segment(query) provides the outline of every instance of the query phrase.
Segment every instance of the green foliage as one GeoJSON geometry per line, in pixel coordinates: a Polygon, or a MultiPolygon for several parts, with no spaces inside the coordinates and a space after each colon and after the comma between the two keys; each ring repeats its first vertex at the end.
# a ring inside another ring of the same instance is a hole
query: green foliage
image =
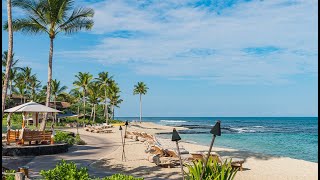
{"type": "Polygon", "coordinates": [[[112,175],[113,176],[103,178],[102,180],[142,180],[145,178],[136,178],[132,176],[128,175],[119,174],[116,174],[112,175]]]}
{"type": "Polygon", "coordinates": [[[69,135],[69,133],[61,131],[57,131],[54,137],[54,141],[58,143],[66,143],[70,145],[73,145],[75,142],[75,138],[69,135]]]}
{"type": "MultiPolygon", "coordinates": [[[[212,157],[210,157],[206,166],[204,169],[205,171],[203,176],[203,180],[233,180],[238,170],[231,167],[231,159],[230,162],[225,161],[224,163],[220,164],[219,163],[216,159],[212,159],[212,157]]],[[[189,172],[185,174],[187,174],[187,179],[190,180],[199,180],[202,172],[203,170],[203,162],[200,160],[196,162],[193,162],[193,165],[187,165],[189,172]]]]}
{"type": "Polygon", "coordinates": [[[87,168],[82,168],[84,167],[78,168],[77,167],[74,162],[67,163],[65,160],[63,160],[59,163],[58,163],[54,169],[48,170],[47,171],[43,170],[40,171],[40,175],[46,180],[88,180],[89,178],[89,176],[87,168]]]}
{"type": "MultiPolygon", "coordinates": [[[[15,175],[13,174],[9,175],[5,175],[5,179],[8,180],[15,180],[15,175]]],[[[4,172],[9,173],[14,173],[17,171],[13,170],[7,170],[4,172]]]]}
{"type": "Polygon", "coordinates": [[[80,138],[80,134],[77,134],[75,138],[75,144],[80,145],[84,145],[87,143],[85,141],[80,138]]]}

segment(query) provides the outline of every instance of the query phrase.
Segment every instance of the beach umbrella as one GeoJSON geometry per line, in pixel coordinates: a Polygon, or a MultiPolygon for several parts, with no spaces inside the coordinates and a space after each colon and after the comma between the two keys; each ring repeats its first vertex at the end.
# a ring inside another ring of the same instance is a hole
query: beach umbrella
{"type": "Polygon", "coordinates": [[[181,158],[180,151],[178,143],[179,140],[181,140],[181,138],[175,128],[173,128],[172,138],[171,140],[176,142],[177,149],[180,163],[181,169],[183,180],[185,179],[184,176],[183,166],[181,158]]]}
{"type": "Polygon", "coordinates": [[[221,136],[221,128],[220,124],[221,122],[222,121],[218,120],[211,130],[210,133],[214,135],[213,136],[209,149],[208,154],[205,161],[202,170],[203,168],[202,174],[201,172],[200,180],[202,180],[202,178],[204,174],[205,168],[208,161],[208,159],[210,155],[214,141],[216,136],[221,136]]]}

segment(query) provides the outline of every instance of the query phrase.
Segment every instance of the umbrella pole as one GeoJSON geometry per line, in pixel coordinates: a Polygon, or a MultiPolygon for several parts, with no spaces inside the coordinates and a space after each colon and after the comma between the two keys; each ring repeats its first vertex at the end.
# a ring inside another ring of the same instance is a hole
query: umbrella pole
{"type": "Polygon", "coordinates": [[[179,158],[181,168],[181,172],[182,174],[183,180],[185,179],[184,174],[182,161],[180,153],[179,144],[178,146],[178,141],[176,141],[176,144],[179,158]]]}
{"type": "Polygon", "coordinates": [[[205,170],[206,165],[210,156],[210,155],[212,148],[216,135],[213,135],[213,136],[210,146],[208,153],[208,154],[205,161],[203,166],[202,171],[200,178],[200,180],[202,180],[205,170]]]}

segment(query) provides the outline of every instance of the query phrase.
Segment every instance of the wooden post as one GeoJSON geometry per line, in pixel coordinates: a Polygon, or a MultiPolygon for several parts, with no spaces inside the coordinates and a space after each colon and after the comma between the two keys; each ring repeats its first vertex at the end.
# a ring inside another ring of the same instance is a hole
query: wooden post
{"type": "Polygon", "coordinates": [[[38,125],[39,121],[38,117],[39,118],[38,114],[40,113],[36,112],[36,127],[38,130],[38,125]]]}
{"type": "Polygon", "coordinates": [[[9,142],[10,136],[9,138],[10,134],[10,129],[8,129],[7,132],[7,138],[6,136],[7,140],[6,144],[9,145],[10,145],[10,140],[9,142]]]}
{"type": "Polygon", "coordinates": [[[184,176],[183,165],[181,157],[179,148],[178,141],[176,141],[176,144],[179,158],[181,169],[183,180],[185,179],[184,176]]]}
{"type": "Polygon", "coordinates": [[[23,112],[23,117],[22,128],[26,127],[25,126],[26,112],[23,112]]]}

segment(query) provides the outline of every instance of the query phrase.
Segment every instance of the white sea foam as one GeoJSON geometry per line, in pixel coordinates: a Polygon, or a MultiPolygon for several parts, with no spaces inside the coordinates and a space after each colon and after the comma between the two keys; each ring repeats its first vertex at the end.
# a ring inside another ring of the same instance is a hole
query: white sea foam
{"type": "Polygon", "coordinates": [[[178,120],[159,120],[162,122],[173,123],[177,123],[186,122],[188,121],[178,120]]]}

